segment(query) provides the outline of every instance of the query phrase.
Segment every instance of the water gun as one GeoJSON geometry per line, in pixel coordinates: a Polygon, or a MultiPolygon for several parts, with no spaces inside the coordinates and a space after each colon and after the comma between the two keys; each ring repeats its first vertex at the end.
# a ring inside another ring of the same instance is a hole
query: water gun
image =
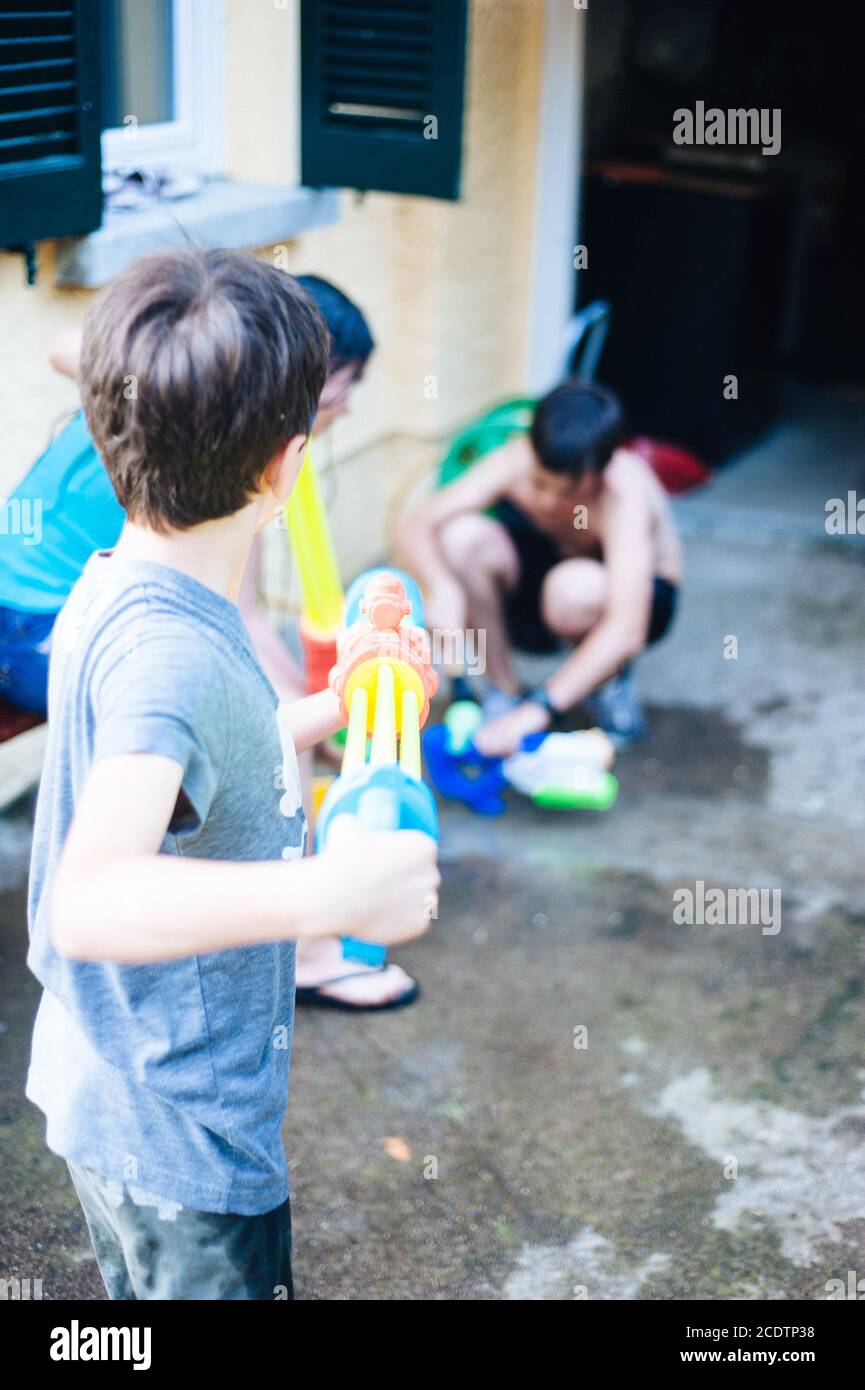
{"type": "Polygon", "coordinates": [[[505,759],[485,756],[474,745],[474,736],[483,720],[482,708],[472,700],[458,700],[451,705],[443,724],[430,727],[424,735],[423,745],[431,781],[442,796],[460,801],[481,815],[498,816],[506,809],[504,794],[509,786],[528,796],[538,806],[553,809],[607,810],[617,798],[618,782],[609,770],[615,755],[612,743],[600,729],[562,733],[538,733],[525,737],[518,752],[505,759]]]}
{"type": "MultiPolygon", "coordinates": [[[[421,597],[412,580],[396,571],[382,569],[364,572],[349,589],[345,599],[345,622],[337,638],[337,660],[328,682],[339,699],[347,732],[341,770],[322,801],[316,826],[317,848],[323,849],[335,819],[344,814],[354,815],[366,829],[418,830],[438,839],[438,820],[434,796],[422,779],[420,731],[428,716],[430,699],[439,681],[431,662],[429,637],[424,629],[421,597]]],[[[386,958],[386,946],[344,937],[343,956],[371,965],[382,965],[386,958]]]]}
{"type": "Polygon", "coordinates": [[[321,494],[317,473],[309,444],[296,482],[285,508],[286,527],[303,594],[303,607],[300,624],[300,633],[304,652],[307,690],[313,694],[327,688],[329,673],[337,658],[337,637],[343,622],[344,594],[335,551],[321,494]]]}

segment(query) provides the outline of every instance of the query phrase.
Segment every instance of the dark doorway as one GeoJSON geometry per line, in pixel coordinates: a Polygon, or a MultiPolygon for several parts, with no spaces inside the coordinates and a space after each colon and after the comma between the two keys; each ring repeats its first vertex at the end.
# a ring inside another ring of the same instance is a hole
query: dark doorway
{"type": "Polygon", "coordinates": [[[729,0],[607,0],[587,10],[586,103],[581,234],[589,264],[577,277],[581,304],[602,296],[613,304],[612,327],[600,374],[623,395],[634,430],[686,444],[717,463],[753,439],[786,407],[791,380],[856,390],[865,387],[865,257],[865,122],[858,57],[847,7],[729,0]],[[777,111],[778,153],[762,153],[761,143],[732,138],[753,129],[728,122],[723,144],[709,140],[676,143],[676,112],[765,112],[766,129],[777,111]]]}

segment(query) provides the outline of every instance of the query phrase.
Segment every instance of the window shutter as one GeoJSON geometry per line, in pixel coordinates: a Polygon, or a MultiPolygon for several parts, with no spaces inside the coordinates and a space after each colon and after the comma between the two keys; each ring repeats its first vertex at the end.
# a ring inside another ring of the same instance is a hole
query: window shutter
{"type": "Polygon", "coordinates": [[[26,249],[36,240],[85,233],[100,225],[102,204],[98,85],[99,0],[0,0],[0,247],[26,249]]]}
{"type": "Polygon", "coordinates": [[[348,187],[456,199],[459,194],[466,36],[466,0],[303,0],[301,7],[301,158],[303,183],[310,186],[348,187]]]}

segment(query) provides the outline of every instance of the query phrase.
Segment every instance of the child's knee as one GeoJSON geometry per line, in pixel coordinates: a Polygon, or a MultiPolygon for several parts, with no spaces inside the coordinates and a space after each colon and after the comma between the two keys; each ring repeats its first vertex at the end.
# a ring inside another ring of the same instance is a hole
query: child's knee
{"type": "Polygon", "coordinates": [[[469,579],[481,572],[508,583],[516,582],[518,568],[518,561],[512,544],[503,527],[489,517],[472,514],[453,518],[442,526],[439,532],[439,543],[450,568],[463,578],[469,579]]]}
{"type": "Polygon", "coordinates": [[[541,615],[546,625],[556,634],[565,638],[575,638],[581,636],[595,625],[601,617],[606,599],[606,577],[603,565],[593,560],[575,559],[561,562],[548,572],[543,584],[541,594],[541,615]]]}

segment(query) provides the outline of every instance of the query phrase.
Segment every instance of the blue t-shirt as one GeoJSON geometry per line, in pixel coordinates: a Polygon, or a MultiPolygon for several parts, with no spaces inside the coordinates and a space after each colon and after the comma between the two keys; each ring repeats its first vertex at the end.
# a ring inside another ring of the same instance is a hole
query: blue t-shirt
{"type": "MultiPolygon", "coordinates": [[[[289,1189],[280,1129],[287,1097],[294,1000],[294,946],[288,943],[263,944],[148,965],[77,962],[55,952],[49,932],[50,899],[60,853],[90,769],[101,757],[138,752],[169,756],[182,766],[186,798],[160,848],[163,855],[243,861],[302,858],[305,834],[297,760],[289,738],[283,748],[277,724],[277,696],[258,664],[237,607],[205,586],[167,566],[97,554],[91,558],[58,619],[50,666],[48,744],[36,815],[30,885],[30,967],[45,988],[36,1020],[27,1094],[45,1113],[50,1148],[115,1180],[186,1206],[214,1212],[263,1213],[283,1202],[289,1189]]],[[[123,933],[123,903],[118,901],[117,932],[123,933]]]]}
{"type": "Polygon", "coordinates": [[[78,413],[41,455],[8,500],[20,509],[21,523],[0,536],[0,605],[20,610],[43,613],[59,611],[93,552],[114,546],[126,519],[88,430],[83,412],[78,413]]]}

